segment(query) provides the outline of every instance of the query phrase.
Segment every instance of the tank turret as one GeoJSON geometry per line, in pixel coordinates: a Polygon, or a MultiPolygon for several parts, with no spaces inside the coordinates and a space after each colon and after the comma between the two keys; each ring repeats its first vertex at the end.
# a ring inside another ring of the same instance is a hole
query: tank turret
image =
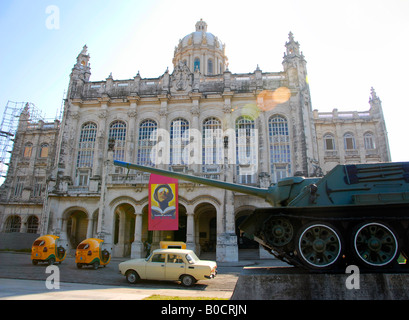
{"type": "Polygon", "coordinates": [[[363,269],[393,272],[409,269],[408,265],[400,263],[409,254],[409,163],[383,163],[373,164],[339,165],[321,178],[290,177],[282,180],[266,189],[225,182],[118,161],[114,161],[114,165],[229,190],[263,198],[269,203],[270,207],[256,209],[239,227],[246,237],[258,242],[269,252],[287,263],[313,271],[345,271],[346,265],[353,264],[363,269]]]}

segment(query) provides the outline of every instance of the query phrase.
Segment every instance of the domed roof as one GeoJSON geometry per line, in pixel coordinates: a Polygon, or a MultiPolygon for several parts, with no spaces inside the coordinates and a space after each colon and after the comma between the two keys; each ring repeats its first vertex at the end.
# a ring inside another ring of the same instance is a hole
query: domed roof
{"type": "Polygon", "coordinates": [[[215,36],[211,33],[207,32],[207,23],[201,19],[201,20],[196,23],[196,31],[189,34],[184,37],[179,43],[179,48],[194,45],[201,45],[214,46],[222,51],[223,47],[223,43],[215,36]]]}
{"type": "Polygon", "coordinates": [[[180,63],[184,63],[190,71],[199,70],[200,73],[204,75],[214,75],[223,73],[227,67],[227,58],[225,54],[225,45],[215,36],[211,33],[207,32],[207,23],[201,19],[195,24],[196,31],[189,34],[179,41],[178,46],[175,47],[174,56],[172,61],[175,68],[180,63]]]}

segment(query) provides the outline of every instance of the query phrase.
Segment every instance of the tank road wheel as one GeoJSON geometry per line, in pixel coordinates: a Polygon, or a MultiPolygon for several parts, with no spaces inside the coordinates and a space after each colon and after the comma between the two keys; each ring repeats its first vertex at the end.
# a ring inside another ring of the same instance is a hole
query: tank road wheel
{"type": "Polygon", "coordinates": [[[293,227],[290,221],[284,218],[274,218],[267,221],[265,225],[264,232],[267,241],[272,245],[276,247],[280,247],[290,243],[293,238],[293,227]]]}
{"type": "Polygon", "coordinates": [[[353,243],[354,247],[354,252],[359,259],[367,266],[372,267],[382,267],[392,263],[397,255],[399,245],[396,237],[394,233],[390,228],[383,224],[374,222],[368,223],[361,226],[354,235],[353,243]]]}
{"type": "Polygon", "coordinates": [[[340,256],[342,245],[341,239],[338,233],[332,226],[322,223],[309,224],[303,229],[301,229],[301,234],[298,240],[298,245],[296,246],[297,252],[303,264],[314,269],[325,269],[337,262],[340,256]]]}

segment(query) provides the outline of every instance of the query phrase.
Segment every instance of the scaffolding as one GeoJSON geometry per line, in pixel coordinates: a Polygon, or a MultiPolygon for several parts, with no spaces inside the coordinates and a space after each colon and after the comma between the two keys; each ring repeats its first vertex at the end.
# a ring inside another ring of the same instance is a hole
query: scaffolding
{"type": "Polygon", "coordinates": [[[20,102],[8,101],[5,107],[0,127],[0,185],[2,185],[6,177],[10,163],[11,155],[13,151],[15,137],[22,112],[26,107],[29,115],[28,120],[30,126],[30,124],[36,125],[41,120],[44,122],[57,120],[61,122],[63,113],[66,92],[64,89],[61,105],[56,111],[55,118],[46,118],[40,109],[38,109],[32,102],[20,102]]]}
{"type": "Polygon", "coordinates": [[[40,120],[45,120],[40,110],[38,110],[34,104],[29,102],[20,102],[8,101],[4,111],[3,116],[0,127],[0,183],[1,185],[6,177],[10,161],[11,156],[13,149],[14,140],[18,126],[21,112],[27,107],[29,114],[29,122],[37,122],[40,120]]]}

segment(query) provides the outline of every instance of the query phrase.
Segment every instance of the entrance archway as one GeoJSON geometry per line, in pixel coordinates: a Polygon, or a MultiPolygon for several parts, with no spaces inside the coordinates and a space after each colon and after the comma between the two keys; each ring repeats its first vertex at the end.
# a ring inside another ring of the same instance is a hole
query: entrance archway
{"type": "Polygon", "coordinates": [[[173,236],[173,241],[179,241],[186,242],[187,222],[186,208],[182,205],[179,202],[178,206],[179,212],[178,214],[179,218],[178,226],[178,230],[174,231],[173,236]]]}
{"type": "Polygon", "coordinates": [[[131,245],[134,240],[135,232],[135,218],[136,220],[135,210],[133,206],[127,203],[124,203],[117,206],[115,210],[114,217],[114,233],[113,241],[115,246],[115,250],[119,256],[130,256],[131,252],[131,245]]]}
{"type": "Polygon", "coordinates": [[[205,252],[216,252],[217,234],[217,211],[215,207],[211,203],[205,202],[198,205],[195,209],[195,215],[197,218],[198,224],[197,222],[198,230],[197,231],[199,236],[200,253],[205,252]]]}
{"type": "Polygon", "coordinates": [[[259,245],[256,241],[249,239],[243,235],[239,228],[240,224],[249,216],[254,212],[250,209],[246,209],[236,214],[235,225],[235,229],[236,233],[239,252],[239,260],[250,260],[259,258],[259,245]]]}
{"type": "Polygon", "coordinates": [[[71,247],[75,249],[81,241],[85,240],[87,236],[88,221],[86,212],[79,210],[75,210],[69,214],[67,221],[67,236],[71,247]]]}
{"type": "Polygon", "coordinates": [[[244,213],[240,213],[240,216],[237,217],[235,223],[235,227],[238,244],[238,248],[241,249],[256,249],[260,246],[259,245],[256,241],[249,239],[242,234],[239,228],[240,224],[252,213],[250,212],[246,212],[244,213]]]}

